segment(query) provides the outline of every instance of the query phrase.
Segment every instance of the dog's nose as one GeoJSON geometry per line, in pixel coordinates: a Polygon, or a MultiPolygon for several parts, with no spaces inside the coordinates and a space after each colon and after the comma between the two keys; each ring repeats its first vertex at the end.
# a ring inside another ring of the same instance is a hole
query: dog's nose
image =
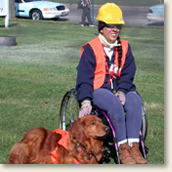
{"type": "Polygon", "coordinates": [[[105,130],[106,134],[110,133],[109,132],[109,127],[106,127],[105,130]]]}

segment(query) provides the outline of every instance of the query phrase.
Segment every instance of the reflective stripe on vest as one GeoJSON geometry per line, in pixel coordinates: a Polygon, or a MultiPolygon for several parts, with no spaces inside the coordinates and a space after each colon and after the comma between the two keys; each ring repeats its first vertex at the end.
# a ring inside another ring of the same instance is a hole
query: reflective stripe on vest
{"type": "MultiPolygon", "coordinates": [[[[89,44],[93,50],[96,60],[96,65],[94,73],[94,80],[93,82],[94,90],[97,89],[102,88],[100,87],[104,84],[105,78],[106,73],[105,64],[104,52],[102,48],[102,45],[98,37],[97,37],[92,40],[84,45],[81,50],[81,57],[86,45],[89,44]]],[[[126,58],[126,55],[128,51],[128,41],[120,39],[122,47],[122,51],[121,66],[119,74],[119,77],[124,66],[126,58]]],[[[117,55],[115,58],[115,65],[118,66],[118,52],[117,55]]]]}

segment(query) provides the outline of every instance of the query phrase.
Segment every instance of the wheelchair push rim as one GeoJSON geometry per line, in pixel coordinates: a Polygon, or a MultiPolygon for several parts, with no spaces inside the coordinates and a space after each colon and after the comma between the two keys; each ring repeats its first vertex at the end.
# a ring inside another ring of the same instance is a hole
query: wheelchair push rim
{"type": "Polygon", "coordinates": [[[64,130],[68,130],[69,126],[74,122],[74,120],[78,118],[79,110],[79,104],[77,98],[75,89],[72,89],[65,94],[61,103],[59,118],[59,128],[64,130]]]}

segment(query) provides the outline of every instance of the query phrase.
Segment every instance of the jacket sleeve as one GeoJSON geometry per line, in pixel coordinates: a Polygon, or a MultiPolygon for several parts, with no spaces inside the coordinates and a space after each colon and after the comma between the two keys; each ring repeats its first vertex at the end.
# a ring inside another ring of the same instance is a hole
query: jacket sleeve
{"type": "Polygon", "coordinates": [[[77,67],[77,72],[76,89],[79,103],[86,99],[92,101],[93,97],[93,87],[94,73],[96,65],[96,62],[94,53],[92,49],[88,43],[85,47],[85,48],[82,55],[78,66],[77,67]]]}
{"type": "Polygon", "coordinates": [[[135,73],[136,69],[135,60],[131,51],[131,48],[129,44],[128,46],[128,51],[126,56],[126,60],[123,68],[121,72],[121,75],[117,85],[117,91],[121,91],[125,93],[125,94],[130,91],[135,91],[136,89],[136,88],[133,82],[134,80],[135,73]]]}

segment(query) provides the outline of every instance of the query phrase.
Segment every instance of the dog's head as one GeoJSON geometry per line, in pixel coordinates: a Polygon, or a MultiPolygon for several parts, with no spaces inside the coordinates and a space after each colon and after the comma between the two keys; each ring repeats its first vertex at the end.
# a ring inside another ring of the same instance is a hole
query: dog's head
{"type": "Polygon", "coordinates": [[[85,139],[91,138],[93,139],[97,139],[97,138],[105,136],[108,132],[109,131],[109,127],[105,126],[102,122],[101,119],[94,115],[87,115],[81,118],[78,118],[72,125],[69,130],[69,133],[75,138],[81,142],[85,139]]]}
{"type": "Polygon", "coordinates": [[[84,129],[86,133],[87,137],[91,137],[95,138],[98,137],[102,137],[106,135],[109,130],[109,127],[108,127],[103,124],[101,119],[94,115],[88,115],[81,118],[81,124],[84,129]]]}

